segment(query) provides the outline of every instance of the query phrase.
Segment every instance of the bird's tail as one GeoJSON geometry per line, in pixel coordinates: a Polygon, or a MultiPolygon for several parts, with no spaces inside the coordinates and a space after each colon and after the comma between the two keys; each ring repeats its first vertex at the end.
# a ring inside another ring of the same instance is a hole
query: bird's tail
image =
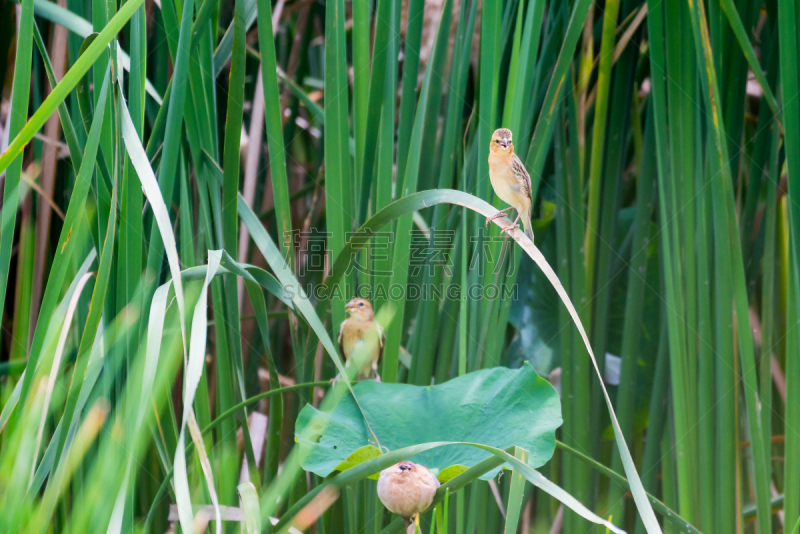
{"type": "Polygon", "coordinates": [[[529,208],[526,214],[523,215],[522,220],[525,235],[529,238],[532,243],[534,240],[534,236],[532,228],[531,217],[531,209],[529,208]]]}

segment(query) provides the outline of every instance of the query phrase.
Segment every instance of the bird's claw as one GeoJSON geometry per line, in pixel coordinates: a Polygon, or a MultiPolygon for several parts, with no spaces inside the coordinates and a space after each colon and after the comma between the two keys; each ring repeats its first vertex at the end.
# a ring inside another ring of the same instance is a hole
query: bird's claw
{"type": "Polygon", "coordinates": [[[505,216],[506,212],[513,208],[512,207],[508,207],[508,208],[501,210],[498,211],[494,214],[486,218],[485,225],[485,227],[488,227],[488,224],[494,220],[502,216],[505,216]]]}
{"type": "Polygon", "coordinates": [[[498,218],[504,215],[504,212],[499,212],[487,218],[485,222],[485,227],[488,228],[488,224],[498,218]]]}
{"type": "Polygon", "coordinates": [[[511,230],[520,228],[519,227],[519,224],[512,224],[508,226],[503,228],[502,227],[501,233],[506,233],[508,234],[511,230]]]}

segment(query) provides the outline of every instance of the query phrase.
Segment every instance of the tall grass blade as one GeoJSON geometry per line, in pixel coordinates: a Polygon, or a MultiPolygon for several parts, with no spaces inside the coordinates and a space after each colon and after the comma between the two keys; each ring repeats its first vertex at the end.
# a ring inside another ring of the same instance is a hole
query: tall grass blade
{"type": "MultiPolygon", "coordinates": [[[[505,528],[504,533],[509,534],[516,533],[520,515],[525,485],[525,480],[522,475],[514,471],[511,476],[512,476],[508,499],[505,528]]],[[[528,463],[528,451],[515,446],[514,457],[526,464],[528,463]]]]}
{"type": "MultiPolygon", "coordinates": [[[[75,406],[75,402],[79,397],[79,387],[83,386],[84,381],[75,379],[84,377],[90,353],[99,329],[106,300],[108,288],[111,282],[115,248],[114,244],[117,227],[117,204],[118,192],[117,175],[115,171],[108,221],[106,232],[97,272],[97,277],[91,299],[89,313],[84,328],[76,359],[70,391],[62,418],[64,424],[71,423],[75,406]]],[[[63,453],[62,448],[65,442],[58,440],[59,447],[56,453],[59,458],[63,453]]],[[[70,424],[62,434],[65,438],[70,424]]],[[[119,104],[124,105],[120,97],[119,104]]]]}
{"type": "MultiPolygon", "coordinates": [[[[800,104],[794,96],[800,93],[800,55],[798,55],[798,42],[795,29],[798,14],[796,2],[781,0],[778,3],[778,18],[781,83],[784,117],[795,117],[800,111],[800,104]]],[[[790,234],[791,243],[789,249],[794,261],[789,263],[790,275],[794,281],[789,286],[798,287],[798,254],[800,254],[800,238],[798,216],[794,203],[800,193],[800,124],[793,120],[786,120],[784,141],[786,162],[788,174],[790,234]]],[[[785,523],[790,525],[795,521],[800,521],[800,472],[793,451],[800,451],[800,434],[796,431],[789,433],[787,428],[785,448],[787,461],[784,467],[785,523]]],[[[787,352],[786,365],[787,390],[786,417],[800,418],[800,411],[796,402],[800,392],[800,366],[797,359],[787,352]]],[[[798,292],[790,290],[786,299],[796,300],[798,292]]],[[[794,301],[795,318],[800,306],[794,301]]]]}
{"type": "MultiPolygon", "coordinates": [[[[23,2],[19,14],[20,18],[16,52],[8,126],[8,139],[15,138],[23,135],[28,113],[30,84],[31,78],[33,19],[33,0],[23,2]]],[[[8,278],[19,194],[20,179],[22,170],[22,159],[21,154],[23,143],[19,143],[17,148],[12,151],[13,142],[4,154],[0,155],[0,176],[6,169],[3,193],[3,205],[0,214],[0,293],[0,310],[4,307],[8,283],[8,278]]]]}
{"type": "MultiPolygon", "coordinates": [[[[38,364],[41,351],[48,333],[47,326],[53,313],[76,243],[81,242],[86,229],[79,218],[82,214],[83,206],[91,184],[91,178],[95,167],[94,163],[98,151],[103,118],[102,107],[96,114],[91,127],[80,169],[76,179],[71,204],[67,211],[57,247],[58,252],[51,267],[43,298],[26,368],[26,377],[20,381],[22,385],[20,397],[25,402],[34,374],[34,370],[38,364]],[[75,236],[72,240],[74,230],[75,236]]],[[[104,102],[108,95],[110,72],[108,70],[100,94],[100,103],[104,102]]]]}
{"type": "Polygon", "coordinates": [[[717,98],[719,91],[709,38],[704,7],[702,3],[690,6],[698,63],[705,65],[705,69],[700,69],[705,103],[711,117],[719,173],[711,179],[716,214],[718,208],[723,216],[715,216],[715,227],[719,242],[717,253],[730,268],[734,303],[736,324],[747,417],[750,432],[755,478],[755,491],[758,509],[759,531],[771,532],[771,512],[769,487],[768,456],[761,424],[761,404],[757,384],[756,367],[752,331],[749,321],[744,269],[737,226],[735,222],[735,207],[724,126],[717,98]]]}
{"type": "MultiPolygon", "coordinates": [[[[170,271],[174,280],[179,309],[183,311],[183,293],[180,279],[176,277],[179,272],[177,255],[174,238],[171,231],[167,232],[169,225],[169,218],[165,202],[172,199],[181,141],[181,133],[188,75],[188,69],[194,0],[184,0],[179,36],[173,48],[174,67],[173,78],[176,82],[171,95],[167,111],[162,150],[162,157],[157,181],[144,150],[135,158],[141,144],[126,107],[123,111],[123,137],[134,167],[145,190],[145,195],[154,207],[155,225],[151,225],[147,259],[147,267],[145,291],[143,300],[145,307],[149,302],[162,266],[163,255],[166,250],[170,271]]],[[[120,13],[130,4],[126,3],[120,13]]]]}
{"type": "Polygon", "coordinates": [[[258,0],[258,10],[259,46],[262,62],[265,119],[273,197],[278,227],[279,246],[291,265],[293,265],[293,255],[285,241],[285,236],[291,235],[292,227],[289,198],[289,191],[279,95],[274,37],[272,29],[272,16],[270,3],[264,0],[258,0]]]}
{"type": "MultiPolygon", "coordinates": [[[[326,37],[325,50],[325,125],[324,146],[326,185],[326,222],[329,236],[329,248],[333,256],[337,256],[345,244],[346,234],[351,230],[352,212],[352,186],[348,140],[348,88],[346,70],[345,32],[344,25],[345,13],[344,0],[334,0],[327,4],[325,16],[326,37]]],[[[347,286],[343,283],[333,295],[330,302],[332,319],[332,331],[337,332],[337,326],[345,319],[344,304],[351,297],[345,293],[347,286]]]]}
{"type": "Polygon", "coordinates": [[[79,280],[75,292],[69,302],[64,321],[53,358],[52,366],[48,374],[47,384],[44,393],[44,399],[42,402],[42,416],[38,428],[35,444],[33,450],[33,462],[31,466],[29,481],[28,486],[32,483],[35,471],[48,413],[53,390],[59,370],[64,351],[65,342],[70,329],[73,316],[82,291],[86,284],[92,276],[92,273],[86,273],[79,280]]]}
{"type": "MultiPolygon", "coordinates": [[[[372,185],[374,170],[381,159],[376,157],[376,147],[391,151],[394,145],[385,137],[384,142],[379,143],[379,137],[391,121],[391,138],[394,139],[394,104],[394,99],[397,71],[396,67],[398,39],[394,31],[393,19],[399,11],[398,5],[390,0],[377,0],[375,11],[375,28],[369,93],[365,111],[364,138],[362,149],[360,176],[361,185],[357,224],[361,224],[366,218],[369,199],[369,192],[372,185]]],[[[384,207],[379,201],[377,208],[384,207]]]]}
{"type": "MultiPolygon", "coordinates": [[[[207,297],[208,287],[219,266],[222,255],[220,251],[209,251],[209,256],[205,281],[193,314],[188,360],[186,364],[183,398],[183,414],[174,461],[174,486],[181,527],[186,532],[192,531],[194,521],[185,455],[185,427],[195,425],[193,410],[193,404],[204,366],[207,330],[207,312],[208,306],[207,297]]],[[[222,533],[222,526],[219,507],[213,485],[208,486],[213,499],[218,533],[222,533]]],[[[180,274],[172,279],[175,285],[180,278],[180,274]]],[[[202,440],[193,440],[196,446],[202,444],[202,440]]]]}
{"type": "MultiPolygon", "coordinates": [[[[411,143],[415,121],[415,110],[423,109],[417,104],[418,100],[417,94],[418,76],[420,61],[420,47],[424,18],[424,0],[409,0],[406,15],[406,27],[403,52],[403,61],[401,95],[399,110],[397,141],[397,173],[398,181],[405,178],[407,161],[410,157],[411,143]]],[[[388,100],[383,102],[388,105],[388,100]]],[[[398,191],[398,196],[402,196],[398,191]]]]}
{"type": "Polygon", "coordinates": [[[255,486],[249,482],[243,482],[237,486],[241,501],[241,505],[244,515],[242,523],[242,531],[248,534],[259,534],[262,532],[261,525],[261,519],[258,504],[258,498],[255,486]]]}
{"type": "MultiPolygon", "coordinates": [[[[411,136],[405,173],[401,182],[398,173],[398,198],[410,195],[416,192],[418,177],[421,170],[421,153],[423,149],[423,131],[429,109],[430,88],[433,69],[445,51],[443,45],[447,36],[446,32],[439,32],[437,36],[432,55],[427,65],[411,136]]],[[[406,300],[404,295],[401,299],[392,299],[389,305],[396,317],[386,331],[386,344],[384,350],[381,377],[386,382],[396,382],[406,300]]],[[[408,282],[409,264],[408,260],[411,243],[412,214],[408,214],[398,220],[395,235],[395,241],[392,254],[392,274],[390,287],[397,286],[405,288],[408,282]]],[[[442,21],[448,20],[452,2],[445,0],[442,21]]]]}
{"type": "MultiPolygon", "coordinates": [[[[629,271],[628,289],[622,338],[620,379],[616,406],[622,434],[630,437],[632,430],[633,414],[637,388],[635,375],[640,348],[640,335],[644,313],[647,267],[647,252],[649,247],[651,206],[654,195],[655,154],[653,121],[650,119],[645,129],[643,150],[637,178],[637,193],[636,210],[633,225],[633,243],[629,271]]],[[[609,490],[609,515],[622,519],[624,515],[624,495],[614,487],[609,490]]],[[[618,471],[622,464],[616,456],[612,460],[613,468],[618,471]]]]}
{"type": "MultiPolygon", "coordinates": [[[[127,106],[120,106],[122,136],[129,156],[139,178],[144,193],[152,208],[157,228],[166,253],[170,271],[175,288],[175,296],[180,315],[184,317],[184,294],[180,274],[180,266],[175,239],[167,207],[159,186],[132,121],[127,106]]],[[[180,321],[182,337],[185,341],[183,321],[180,321]]],[[[192,0],[187,0],[188,4],[192,0]]]]}
{"type": "Polygon", "coordinates": [[[601,176],[604,155],[606,151],[606,123],[610,100],[609,91],[611,80],[612,53],[614,48],[616,23],[619,11],[619,0],[611,0],[606,2],[603,12],[602,38],[600,52],[600,59],[597,78],[594,120],[591,155],[589,166],[589,194],[586,237],[587,295],[593,295],[593,287],[596,264],[595,259],[595,253],[600,225],[600,208],[601,176]]]}
{"type": "Polygon", "coordinates": [[[527,155],[526,166],[531,176],[532,186],[532,191],[537,191],[542,174],[555,123],[555,112],[567,74],[569,70],[573,54],[592,3],[588,0],[577,0],[573,7],[563,41],[542,106],[541,110],[531,142],[532,151],[527,155]]]}

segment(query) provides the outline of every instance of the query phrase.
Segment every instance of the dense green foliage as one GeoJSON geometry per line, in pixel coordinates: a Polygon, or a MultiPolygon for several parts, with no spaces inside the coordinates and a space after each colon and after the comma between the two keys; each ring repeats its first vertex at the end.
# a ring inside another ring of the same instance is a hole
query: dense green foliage
{"type": "Polygon", "coordinates": [[[800,57],[798,0],[280,0],[22,1],[0,3],[0,173],[4,173],[0,226],[0,530],[11,532],[166,532],[172,522],[180,531],[401,532],[403,523],[385,510],[376,496],[374,474],[407,457],[427,464],[446,481],[421,521],[425,532],[466,534],[504,532],[791,532],[800,522],[800,232],[800,57]],[[490,188],[488,158],[492,130],[507,126],[533,185],[535,243],[484,220],[504,205],[490,188]],[[357,365],[347,367],[335,341],[347,302],[356,292],[371,300],[386,334],[379,383],[352,384],[357,365]]]}

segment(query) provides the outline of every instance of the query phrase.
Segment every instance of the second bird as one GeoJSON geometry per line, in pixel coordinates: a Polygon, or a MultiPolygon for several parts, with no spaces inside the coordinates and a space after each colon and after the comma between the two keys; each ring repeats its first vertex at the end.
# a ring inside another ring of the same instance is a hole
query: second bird
{"type": "Polygon", "coordinates": [[[519,227],[517,223],[521,217],[526,236],[533,242],[533,234],[531,225],[532,192],[530,176],[521,160],[514,152],[511,129],[500,128],[493,133],[490,146],[489,160],[489,172],[491,183],[495,192],[500,199],[507,203],[510,207],[500,211],[487,219],[486,224],[499,217],[512,208],[516,209],[517,217],[511,225],[503,228],[503,233],[519,227]]]}
{"type": "Polygon", "coordinates": [[[380,324],[375,321],[373,309],[370,303],[362,298],[354,298],[346,304],[346,311],[351,315],[341,323],[338,339],[340,353],[345,357],[346,365],[351,364],[351,359],[359,346],[366,343],[369,350],[369,355],[359,371],[358,378],[363,379],[370,378],[373,372],[376,380],[380,381],[377,367],[383,353],[385,341],[385,335],[380,324]]]}

